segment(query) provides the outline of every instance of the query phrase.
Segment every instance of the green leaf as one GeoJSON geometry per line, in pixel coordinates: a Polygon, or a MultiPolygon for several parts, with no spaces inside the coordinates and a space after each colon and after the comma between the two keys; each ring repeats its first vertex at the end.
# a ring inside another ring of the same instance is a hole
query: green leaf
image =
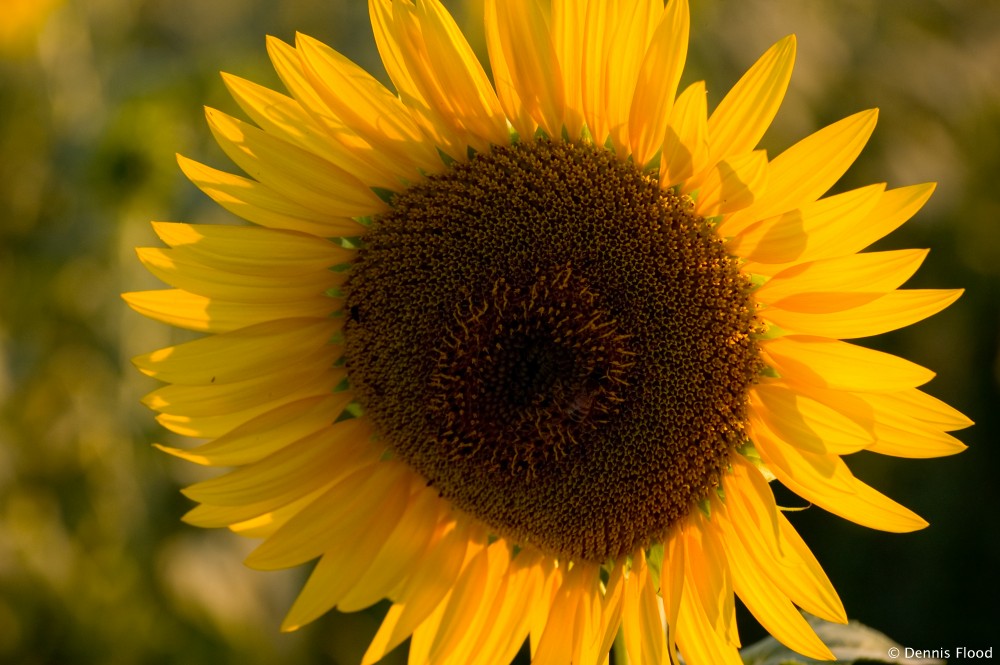
{"type": "MultiPolygon", "coordinates": [[[[867,663],[886,663],[900,665],[944,665],[945,661],[932,658],[907,657],[907,653],[915,655],[913,649],[908,650],[880,632],[854,621],[845,625],[828,622],[806,615],[812,628],[837,657],[837,661],[819,661],[802,656],[790,650],[771,636],[745,648],[740,652],[745,665],[808,665],[824,663],[828,665],[849,665],[867,663]]],[[[947,657],[946,649],[942,648],[940,655],[947,657]]]]}

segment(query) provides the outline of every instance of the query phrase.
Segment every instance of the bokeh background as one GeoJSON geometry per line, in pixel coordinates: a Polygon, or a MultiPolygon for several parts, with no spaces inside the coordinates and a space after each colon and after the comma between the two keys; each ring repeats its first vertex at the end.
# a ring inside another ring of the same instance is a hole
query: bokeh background
{"type": "MultiPolygon", "coordinates": [[[[0,664],[144,663],[357,663],[384,607],[353,615],[331,615],[292,635],[276,630],[306,571],[258,574],[240,565],[252,545],[229,533],[200,531],[178,520],[190,506],[177,490],[204,476],[200,470],[155,451],[152,442],[174,443],[138,402],[155,385],[132,369],[128,358],[185,338],[126,309],[119,292],[159,287],[139,266],[132,248],[156,243],[147,221],[232,221],[178,174],[175,151],[228,169],[202,120],[203,103],[240,115],[217,74],[221,69],[280,88],[265,56],[264,34],[291,40],[298,29],[330,43],[385,80],[361,0],[0,0],[0,664]]],[[[851,462],[858,475],[928,518],[932,527],[916,534],[892,535],[867,530],[813,508],[790,514],[834,581],[851,616],[914,648],[999,647],[997,597],[1000,590],[998,342],[1000,335],[1000,3],[996,0],[693,0],[692,45],[686,82],[706,78],[712,105],[772,42],[793,31],[799,36],[799,56],[788,97],[764,144],[772,155],[821,126],[861,109],[880,106],[880,125],[867,149],[837,190],[887,180],[891,186],[938,181],[937,193],[919,215],[878,247],[932,247],[931,255],[910,286],[967,288],[958,304],[926,322],[865,342],[933,368],[939,375],[926,389],[968,413],[978,424],[959,435],[971,448],[957,457],[916,462],[859,454],[851,462]]],[[[448,3],[482,54],[481,0],[448,3]]],[[[740,625],[747,644],[763,634],[749,619],[740,625]]]]}

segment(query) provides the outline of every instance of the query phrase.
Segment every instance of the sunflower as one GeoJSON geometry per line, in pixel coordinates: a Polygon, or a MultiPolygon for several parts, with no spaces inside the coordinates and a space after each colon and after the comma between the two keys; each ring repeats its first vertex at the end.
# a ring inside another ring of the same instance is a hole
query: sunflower
{"type": "Polygon", "coordinates": [[[776,504],[769,483],[776,480],[811,503],[867,527],[902,533],[925,527],[923,519],[855,478],[841,456],[861,450],[919,459],[957,453],[965,447],[946,432],[972,424],[956,410],[918,390],[933,373],[906,360],[843,341],[897,329],[936,313],[961,295],[953,290],[898,290],[926,257],[926,250],[859,252],[909,219],[931,195],[933,184],[888,189],[882,183],[824,197],[858,155],[876,124],[876,111],[862,111],[816,132],[771,159],[756,147],[779,107],[790,78],[797,43],[792,35],[773,45],[709,114],[703,81],[678,92],[690,32],[687,0],[605,3],[570,0],[485,0],[485,23],[491,78],[439,0],[370,0],[371,23],[394,93],[339,53],[303,34],[290,44],[269,38],[268,53],[290,97],[227,74],[225,82],[252,124],[209,108],[208,123],[223,150],[249,177],[229,174],[181,157],[180,168],[206,195],[255,226],[153,224],[167,248],[140,248],[140,260],[173,289],[126,294],[129,305],[147,316],[206,336],[136,358],[140,370],[169,384],[146,396],[163,426],[180,435],[211,440],[193,449],[163,448],[186,461],[235,469],[184,490],[198,505],[184,519],[263,540],[246,561],[257,570],[283,569],[319,559],[281,627],[291,631],[332,609],[355,612],[388,597],[392,604],[363,661],[370,665],[410,637],[410,663],[507,663],[528,638],[534,663],[605,663],[617,636],[632,663],[740,663],[734,596],[781,642],[810,658],[833,658],[797,608],[828,621],[846,622],[843,604],[812,554],[776,504]]]}

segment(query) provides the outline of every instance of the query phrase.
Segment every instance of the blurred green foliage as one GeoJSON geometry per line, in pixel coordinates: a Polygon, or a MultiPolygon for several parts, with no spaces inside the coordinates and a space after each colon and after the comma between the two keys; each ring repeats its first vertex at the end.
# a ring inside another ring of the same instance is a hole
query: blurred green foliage
{"type": "MultiPolygon", "coordinates": [[[[280,88],[263,50],[265,33],[291,40],[296,29],[325,40],[384,79],[360,0],[297,0],[281,3],[252,0],[0,0],[6,22],[0,36],[0,663],[356,663],[378,623],[379,608],[354,616],[331,615],[293,635],[276,630],[301,583],[303,571],[260,574],[239,565],[251,544],[227,532],[201,532],[178,521],[190,505],[177,491],[204,473],[152,450],[151,442],[176,443],[137,402],[154,385],[131,368],[128,358],[186,337],[126,310],[117,293],[159,286],[139,266],[131,248],[156,243],[147,220],[231,221],[178,174],[175,150],[229,169],[202,122],[202,103],[236,113],[216,72],[221,69],[280,88]]],[[[959,435],[972,449],[955,458],[925,461],[892,460],[860,455],[851,463],[857,474],[925,516],[933,526],[917,534],[898,536],[868,531],[814,509],[791,514],[843,596],[850,615],[915,648],[990,645],[995,636],[1000,538],[996,518],[1000,309],[1000,44],[1000,3],[974,0],[693,0],[692,48],[686,80],[707,79],[711,105],[769,45],[791,31],[799,35],[799,57],[788,98],[764,144],[772,155],[819,127],[862,108],[881,106],[880,126],[867,150],[838,189],[887,180],[893,186],[936,180],[940,188],[923,213],[879,246],[934,248],[912,286],[968,288],[966,295],[943,315],[869,343],[936,369],[940,376],[927,388],[977,419],[978,426],[959,435]]],[[[477,0],[448,3],[483,54],[477,0]]],[[[762,634],[745,621],[745,643],[762,634]]]]}

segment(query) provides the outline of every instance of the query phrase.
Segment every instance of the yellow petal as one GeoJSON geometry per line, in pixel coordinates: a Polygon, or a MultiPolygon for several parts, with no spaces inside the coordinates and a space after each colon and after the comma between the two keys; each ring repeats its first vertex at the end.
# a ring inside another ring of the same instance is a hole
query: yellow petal
{"type": "Polygon", "coordinates": [[[312,357],[328,344],[331,337],[341,325],[329,319],[312,319],[287,319],[272,321],[162,349],[133,358],[133,362],[143,373],[166,382],[193,385],[218,384],[249,379],[312,357]]]}
{"type": "Polygon", "coordinates": [[[902,412],[919,420],[935,426],[945,431],[951,431],[963,429],[972,425],[973,421],[949,405],[934,397],[915,389],[910,389],[892,393],[866,396],[869,402],[877,408],[894,412],[902,412]]]}
{"type": "Polygon", "coordinates": [[[411,182],[421,177],[418,165],[409,159],[401,159],[376,147],[357,132],[326,103],[324,97],[320,95],[306,71],[300,55],[295,48],[276,38],[268,36],[267,49],[275,69],[288,91],[325,131],[334,143],[342,148],[345,154],[353,158],[355,163],[347,170],[367,184],[374,186],[389,180],[387,187],[393,189],[401,182],[411,182]]]}
{"type": "Polygon", "coordinates": [[[782,308],[798,311],[816,311],[808,306],[813,295],[856,292],[875,293],[892,291],[900,286],[914,274],[928,254],[928,250],[913,249],[848,255],[843,257],[809,262],[788,268],[775,275],[754,292],[758,302],[779,304],[782,308]]]}
{"type": "Polygon", "coordinates": [[[806,294],[802,294],[768,304],[786,311],[815,315],[819,314],[834,315],[842,311],[857,308],[871,303],[885,295],[885,292],[817,292],[806,294]]]}
{"type": "MultiPolygon", "coordinates": [[[[727,250],[734,255],[745,258],[749,263],[748,270],[758,271],[758,264],[784,264],[804,262],[816,258],[817,252],[825,251],[825,246],[835,238],[844,233],[844,229],[856,220],[865,218],[878,204],[883,194],[884,185],[880,184],[849,191],[807,204],[783,214],[753,222],[741,230],[735,220],[741,215],[734,215],[722,222],[718,231],[723,237],[734,236],[727,243],[727,250]]],[[[764,270],[765,274],[773,274],[780,269],[764,270]]]]}
{"type": "Polygon", "coordinates": [[[500,21],[497,15],[497,0],[485,0],[484,12],[486,40],[495,88],[506,116],[516,132],[527,140],[533,136],[538,124],[532,117],[526,104],[522,102],[513,71],[513,66],[509,61],[504,49],[504,39],[502,39],[500,21]]]}
{"type": "Polygon", "coordinates": [[[729,213],[745,208],[761,197],[766,190],[768,173],[766,152],[756,151],[722,160],[706,174],[698,192],[695,208],[696,213],[705,218],[729,213]]]}
{"type": "Polygon", "coordinates": [[[440,171],[443,165],[434,148],[423,136],[418,124],[404,104],[365,70],[326,45],[299,32],[296,36],[296,50],[300,56],[306,78],[327,107],[376,150],[380,150],[410,165],[433,172],[440,171]]]}
{"type": "Polygon", "coordinates": [[[442,626],[435,634],[431,650],[432,662],[452,663],[458,665],[468,665],[479,652],[488,635],[497,628],[498,621],[509,620],[513,617],[498,616],[493,610],[502,607],[503,599],[500,594],[506,593],[509,588],[508,570],[511,562],[511,545],[503,540],[496,540],[485,551],[487,562],[486,569],[482,574],[485,579],[480,592],[476,593],[466,589],[461,589],[461,581],[456,586],[442,620],[442,626]]]}
{"type": "Polygon", "coordinates": [[[914,419],[889,425],[880,423],[876,425],[876,441],[868,450],[881,454],[909,458],[932,458],[956,454],[965,450],[967,446],[954,437],[939,430],[930,428],[914,419]]]}
{"type": "Polygon", "coordinates": [[[685,559],[687,567],[684,589],[690,588],[694,599],[709,624],[719,637],[734,647],[740,647],[735,618],[735,606],[730,572],[720,540],[714,526],[702,520],[692,519],[693,526],[684,529],[685,547],[685,559]]]}
{"type": "Polygon", "coordinates": [[[761,311],[761,316],[786,331],[803,334],[845,339],[871,336],[905,327],[929,317],[944,309],[960,297],[963,290],[943,290],[901,290],[891,292],[866,304],[856,307],[849,307],[833,315],[826,313],[816,314],[788,311],[774,305],[761,311]]]}
{"type": "Polygon", "coordinates": [[[609,95],[608,74],[608,64],[612,41],[620,17],[624,9],[620,0],[609,0],[605,2],[581,3],[586,5],[584,22],[585,26],[583,42],[581,69],[581,92],[584,118],[588,129],[595,145],[603,146],[608,136],[609,126],[607,111],[607,100],[609,95]]]}
{"type": "MultiPolygon", "coordinates": [[[[630,144],[628,135],[631,105],[636,89],[637,80],[646,50],[648,29],[656,20],[649,14],[653,8],[651,3],[639,1],[622,3],[615,30],[611,35],[605,68],[607,96],[605,108],[611,142],[620,159],[626,158],[630,151],[630,144]]],[[[662,5],[657,13],[662,15],[662,5]]]]}
{"type": "Polygon", "coordinates": [[[238,466],[254,463],[296,441],[324,430],[334,422],[353,397],[352,393],[345,391],[296,401],[264,413],[224,436],[191,450],[185,450],[161,446],[156,446],[168,453],[194,463],[211,466],[238,466]]]}
{"type": "Polygon", "coordinates": [[[218,143],[230,158],[251,177],[304,206],[317,212],[338,217],[363,216],[383,211],[385,205],[368,187],[353,175],[313,154],[270,135],[251,125],[211,108],[205,108],[210,128],[218,143]]]}
{"type": "Polygon", "coordinates": [[[785,594],[801,607],[813,615],[828,621],[844,624],[848,622],[846,611],[835,589],[811,551],[786,517],[779,512],[777,517],[780,534],[779,547],[782,554],[782,561],[787,567],[779,570],[774,568],[768,570],[775,572],[772,580],[785,594]]]}
{"type": "Polygon", "coordinates": [[[953,438],[944,434],[940,425],[922,422],[923,412],[910,406],[894,403],[891,398],[896,395],[917,391],[909,389],[893,393],[853,393],[840,390],[831,390],[810,386],[804,389],[811,397],[822,402],[860,425],[875,436],[875,443],[870,449],[875,452],[889,450],[891,454],[909,457],[924,457],[955,454],[964,450],[965,446],[953,438]]]}
{"type": "Polygon", "coordinates": [[[355,236],[364,232],[364,227],[348,217],[326,213],[308,208],[262,183],[211,168],[177,154],[178,163],[185,176],[214,201],[230,212],[246,220],[265,227],[295,231],[322,237],[355,236]]]}
{"type": "MultiPolygon", "coordinates": [[[[488,149],[489,143],[469,131],[462,122],[462,112],[452,103],[446,86],[436,73],[428,50],[435,48],[447,48],[448,44],[436,47],[432,43],[441,36],[427,36],[434,30],[418,17],[418,8],[411,3],[395,3],[390,7],[388,2],[369,3],[373,11],[381,15],[376,20],[385,21],[388,34],[378,35],[376,39],[384,39],[388,48],[393,51],[393,65],[399,64],[407,68],[399,89],[399,96],[417,123],[437,148],[452,159],[464,161],[467,157],[469,145],[478,150],[488,149]]],[[[488,117],[483,113],[482,121],[488,121],[488,117]]],[[[453,68],[456,63],[452,61],[448,66],[453,68]]],[[[399,72],[394,72],[397,78],[401,78],[399,72]]]]}
{"type": "Polygon", "coordinates": [[[304,234],[245,226],[213,225],[198,225],[179,223],[152,222],[153,229],[164,242],[187,259],[241,273],[268,275],[277,268],[290,274],[325,270],[333,266],[353,260],[357,252],[345,249],[327,240],[304,234]]]}
{"type": "Polygon", "coordinates": [[[549,570],[543,585],[540,599],[530,611],[529,624],[529,637],[530,653],[533,660],[536,656],[542,636],[547,625],[550,610],[567,573],[565,564],[557,566],[553,559],[552,566],[549,570]]]}
{"type": "Polygon", "coordinates": [[[212,438],[224,436],[270,410],[293,402],[326,394],[331,391],[331,386],[339,382],[339,378],[331,382],[313,381],[274,396],[270,401],[262,402],[250,407],[233,411],[207,414],[173,413],[167,410],[156,415],[157,422],[167,429],[182,436],[196,438],[212,438]]]}
{"type": "Polygon", "coordinates": [[[952,455],[966,449],[963,444],[942,432],[948,427],[922,421],[924,413],[910,407],[899,405],[894,396],[916,391],[911,388],[894,393],[851,393],[840,390],[831,390],[809,387],[808,391],[814,397],[829,405],[869,430],[875,435],[876,443],[870,449],[875,452],[886,451],[904,457],[936,457],[942,455],[952,455]]]}
{"type": "Polygon", "coordinates": [[[378,34],[380,27],[375,25],[377,40],[386,40],[386,47],[392,51],[392,64],[406,67],[405,75],[394,70],[395,80],[401,80],[397,87],[400,99],[409,110],[413,119],[432,144],[451,159],[465,161],[469,145],[481,151],[486,144],[466,131],[448,105],[441,90],[441,82],[436,78],[430,65],[424,31],[413,4],[409,2],[386,3],[380,2],[369,4],[373,11],[383,15],[376,20],[385,21],[386,35],[378,34]]]}
{"type": "Polygon", "coordinates": [[[928,523],[908,509],[886,497],[854,477],[839,456],[812,453],[798,450],[782,443],[763,427],[754,427],[754,441],[767,466],[784,485],[797,494],[831,512],[861,525],[890,532],[908,532],[924,528],[928,523]]]}
{"type": "Polygon", "coordinates": [[[224,506],[234,506],[272,501],[272,510],[322,485],[327,484],[368,463],[379,451],[368,443],[372,433],[370,424],[363,419],[350,419],[333,425],[302,438],[255,463],[241,467],[224,475],[197,483],[183,490],[184,495],[198,502],[224,506]]]}
{"type": "Polygon", "coordinates": [[[660,586],[659,593],[663,601],[663,607],[666,621],[668,657],[667,661],[670,665],[674,665],[677,661],[675,651],[676,625],[686,567],[683,539],[677,536],[675,531],[664,543],[665,551],[660,576],[660,586]]]}
{"type": "Polygon", "coordinates": [[[341,142],[336,140],[328,131],[328,125],[319,121],[296,100],[239,77],[223,73],[223,79],[234,98],[255,124],[269,134],[316,155],[349,173],[356,175],[369,186],[393,188],[398,186],[398,181],[391,172],[365,168],[364,162],[358,158],[357,151],[351,151],[341,142]]]}
{"type": "Polygon", "coordinates": [[[439,605],[451,589],[461,570],[469,546],[468,529],[451,522],[440,526],[422,559],[412,562],[413,573],[406,581],[403,590],[389,610],[379,630],[373,639],[363,658],[362,665],[373,665],[406,639],[439,605]]]}
{"type": "Polygon", "coordinates": [[[608,582],[603,596],[601,610],[604,635],[600,642],[598,649],[598,654],[607,654],[611,648],[619,630],[624,610],[625,565],[624,562],[615,565],[609,576],[608,582]]]}
{"type": "Polygon", "coordinates": [[[744,75],[719,104],[708,120],[708,130],[710,138],[710,159],[715,162],[729,155],[746,153],[754,149],[766,131],[780,106],[790,79],[796,52],[796,40],[794,35],[789,35],[772,46],[744,75]]]}
{"type": "Polygon", "coordinates": [[[137,248],[137,255],[145,267],[155,276],[170,285],[201,296],[233,302],[256,303],[291,303],[314,300],[327,299],[328,313],[336,309],[335,301],[325,297],[324,292],[336,284],[337,277],[327,270],[317,270],[297,273],[278,268],[269,274],[249,274],[245,272],[236,272],[212,263],[202,263],[191,258],[190,253],[182,250],[155,248],[137,248]]]}
{"type": "MultiPolygon", "coordinates": [[[[498,76],[497,59],[502,57],[503,64],[499,70],[510,77],[509,84],[516,93],[516,101],[510,95],[505,101],[499,78],[497,83],[508,118],[519,119],[526,114],[552,137],[557,138],[561,136],[564,107],[562,76],[550,33],[543,14],[535,0],[486,0],[487,27],[494,26],[499,43],[490,47],[490,55],[494,68],[494,78],[498,76]],[[502,53],[494,53],[497,45],[502,53]]],[[[522,132],[523,120],[519,124],[515,121],[515,127],[522,132]]],[[[524,140],[532,137],[521,134],[524,140]]]]}
{"type": "Polygon", "coordinates": [[[656,592],[647,568],[644,552],[640,549],[634,557],[632,571],[625,584],[623,604],[623,626],[626,648],[630,658],[633,662],[659,665],[663,660],[666,649],[665,634],[656,597],[656,592]]]}
{"type": "Polygon", "coordinates": [[[886,353],[831,339],[796,335],[792,335],[763,342],[762,348],[773,366],[785,381],[825,388],[865,392],[894,391],[921,385],[933,378],[933,372],[907,360],[886,353]]]}
{"type": "Polygon", "coordinates": [[[429,652],[430,662],[449,661],[461,663],[468,662],[468,656],[477,645],[477,627],[481,628],[484,622],[490,620],[484,613],[492,604],[510,561],[509,545],[505,541],[497,540],[480,552],[468,565],[456,582],[442,618],[441,625],[434,635],[429,652]]]}
{"type": "Polygon", "coordinates": [[[322,486],[276,509],[268,507],[268,502],[235,506],[216,506],[208,504],[200,504],[186,513],[182,518],[185,523],[204,528],[213,528],[228,527],[234,532],[247,537],[265,537],[288,519],[329,488],[333,483],[322,486]]]}
{"type": "MultiPolygon", "coordinates": [[[[447,143],[446,139],[438,134],[435,124],[439,119],[432,111],[409,70],[410,54],[405,51],[404,45],[399,42],[395,29],[394,4],[392,0],[369,0],[369,13],[376,44],[384,66],[399,97],[417,118],[425,132],[429,132],[436,142],[442,144],[447,143]]],[[[412,4],[408,4],[405,9],[412,12],[412,4]]]]}
{"type": "Polygon", "coordinates": [[[342,380],[345,375],[344,369],[329,367],[338,354],[334,353],[327,354],[316,362],[290,366],[278,372],[267,373],[247,380],[206,386],[170,385],[159,388],[144,397],[143,402],[148,408],[162,413],[195,417],[236,413],[264,405],[269,405],[277,398],[300,390],[307,387],[316,388],[318,392],[328,392],[342,380]]]}
{"type": "MultiPolygon", "coordinates": [[[[414,25],[410,24],[410,39],[418,42],[426,54],[424,58],[410,57],[408,61],[411,73],[441,117],[452,124],[456,131],[471,134],[476,150],[487,151],[491,144],[498,145],[509,143],[506,118],[493,87],[464,36],[452,18],[437,0],[418,0],[414,14],[419,20],[420,36],[412,33],[414,25]]],[[[397,17],[397,30],[405,29],[402,18],[406,16],[405,5],[398,4],[394,7],[397,17]]]]}
{"type": "Polygon", "coordinates": [[[401,482],[394,486],[390,486],[384,496],[367,510],[365,505],[353,515],[349,514],[335,527],[336,541],[332,540],[334,534],[326,534],[334,544],[323,554],[281,625],[281,631],[293,631],[317,618],[339,603],[346,593],[360,583],[372,568],[375,556],[385,545],[404,514],[410,489],[407,483],[401,482]]]}
{"type": "Polygon", "coordinates": [[[765,197],[736,215],[749,219],[761,219],[784,213],[816,200],[835,184],[857,157],[874,129],[878,111],[871,110],[858,113],[820,130],[795,144],[770,162],[768,189],[765,197]]]}
{"type": "Polygon", "coordinates": [[[835,660],[833,655],[786,596],[774,587],[763,569],[775,563],[742,541],[733,528],[725,507],[716,497],[712,503],[712,520],[720,525],[728,560],[732,570],[734,589],[746,606],[768,632],[791,649],[811,658],[823,660],[835,660]]]}
{"type": "Polygon", "coordinates": [[[682,588],[677,624],[677,643],[686,663],[710,663],[714,665],[743,665],[737,647],[729,643],[723,634],[718,633],[706,617],[705,612],[691,583],[693,581],[689,575],[682,588]]]}
{"type": "Polygon", "coordinates": [[[551,12],[552,16],[552,33],[553,47],[557,56],[562,74],[564,104],[564,123],[571,141],[580,138],[585,121],[583,110],[583,59],[586,51],[585,40],[587,3],[582,3],[575,0],[553,0],[551,12]]]}
{"type": "Polygon", "coordinates": [[[696,82],[685,89],[676,102],[671,112],[669,124],[666,129],[662,147],[660,167],[660,184],[664,189],[679,185],[702,172],[708,159],[707,100],[704,82],[696,82]]]}
{"type": "Polygon", "coordinates": [[[307,317],[319,318],[330,315],[331,307],[337,303],[329,298],[303,300],[295,302],[259,303],[252,304],[208,298],[177,289],[164,289],[152,291],[125,293],[122,297],[132,309],[152,319],[182,328],[200,332],[223,333],[279,319],[307,317]]]}
{"type": "Polygon", "coordinates": [[[824,258],[859,251],[897,228],[911,218],[927,201],[935,189],[935,183],[926,183],[886,191],[880,199],[878,204],[862,219],[854,219],[852,224],[834,238],[830,238],[824,252],[820,253],[819,247],[814,258],[824,258]]]}
{"type": "Polygon", "coordinates": [[[544,587],[547,578],[540,562],[541,556],[522,549],[508,567],[503,585],[498,591],[489,616],[495,618],[494,623],[485,625],[478,649],[474,651],[467,663],[460,662],[456,665],[492,665],[510,662],[519,650],[527,637],[532,610],[540,605],[544,587]]]}
{"type": "Polygon", "coordinates": [[[257,570],[274,570],[295,566],[337,549],[351,550],[340,545],[357,541],[366,529],[376,530],[374,524],[379,523],[378,532],[382,539],[388,536],[402,512],[410,489],[407,480],[412,472],[401,463],[389,461],[367,465],[344,479],[303,509],[254,550],[246,559],[246,565],[257,570]]]}
{"type": "Polygon", "coordinates": [[[581,663],[591,660],[596,644],[604,632],[600,624],[599,572],[594,564],[576,563],[566,574],[551,606],[532,663],[539,665],[555,665],[559,663],[581,663]]]}
{"type": "Polygon", "coordinates": [[[684,69],[688,45],[690,17],[687,0],[671,0],[663,11],[639,71],[629,116],[629,139],[634,162],[641,167],[649,162],[661,148],[673,107],[679,81],[684,69]]]}
{"type": "Polygon", "coordinates": [[[809,235],[807,248],[796,258],[788,263],[747,263],[747,270],[769,275],[778,273],[801,261],[823,259],[847,255],[860,251],[897,228],[911,218],[924,205],[936,186],[932,183],[885,191],[879,198],[877,204],[864,215],[854,214],[838,219],[834,225],[811,231],[809,235]]]}
{"type": "Polygon", "coordinates": [[[864,449],[874,443],[874,435],[849,418],[830,407],[799,392],[777,384],[762,384],[754,387],[751,394],[752,420],[756,418],[763,420],[774,434],[787,443],[803,450],[819,453],[848,454],[864,449]]]}
{"type": "Polygon", "coordinates": [[[760,568],[783,594],[810,613],[830,621],[845,623],[847,619],[843,606],[832,584],[808,548],[777,508],[771,489],[760,472],[741,456],[733,456],[732,460],[732,474],[723,475],[723,486],[726,496],[726,506],[732,518],[731,524],[749,551],[769,557],[770,563],[760,568]]]}
{"type": "Polygon", "coordinates": [[[338,609],[344,612],[358,611],[374,604],[385,598],[404,580],[416,561],[420,560],[430,543],[438,524],[444,503],[434,490],[423,488],[412,496],[403,515],[394,530],[374,557],[369,571],[352,589],[345,593],[337,604],[338,609]]]}

